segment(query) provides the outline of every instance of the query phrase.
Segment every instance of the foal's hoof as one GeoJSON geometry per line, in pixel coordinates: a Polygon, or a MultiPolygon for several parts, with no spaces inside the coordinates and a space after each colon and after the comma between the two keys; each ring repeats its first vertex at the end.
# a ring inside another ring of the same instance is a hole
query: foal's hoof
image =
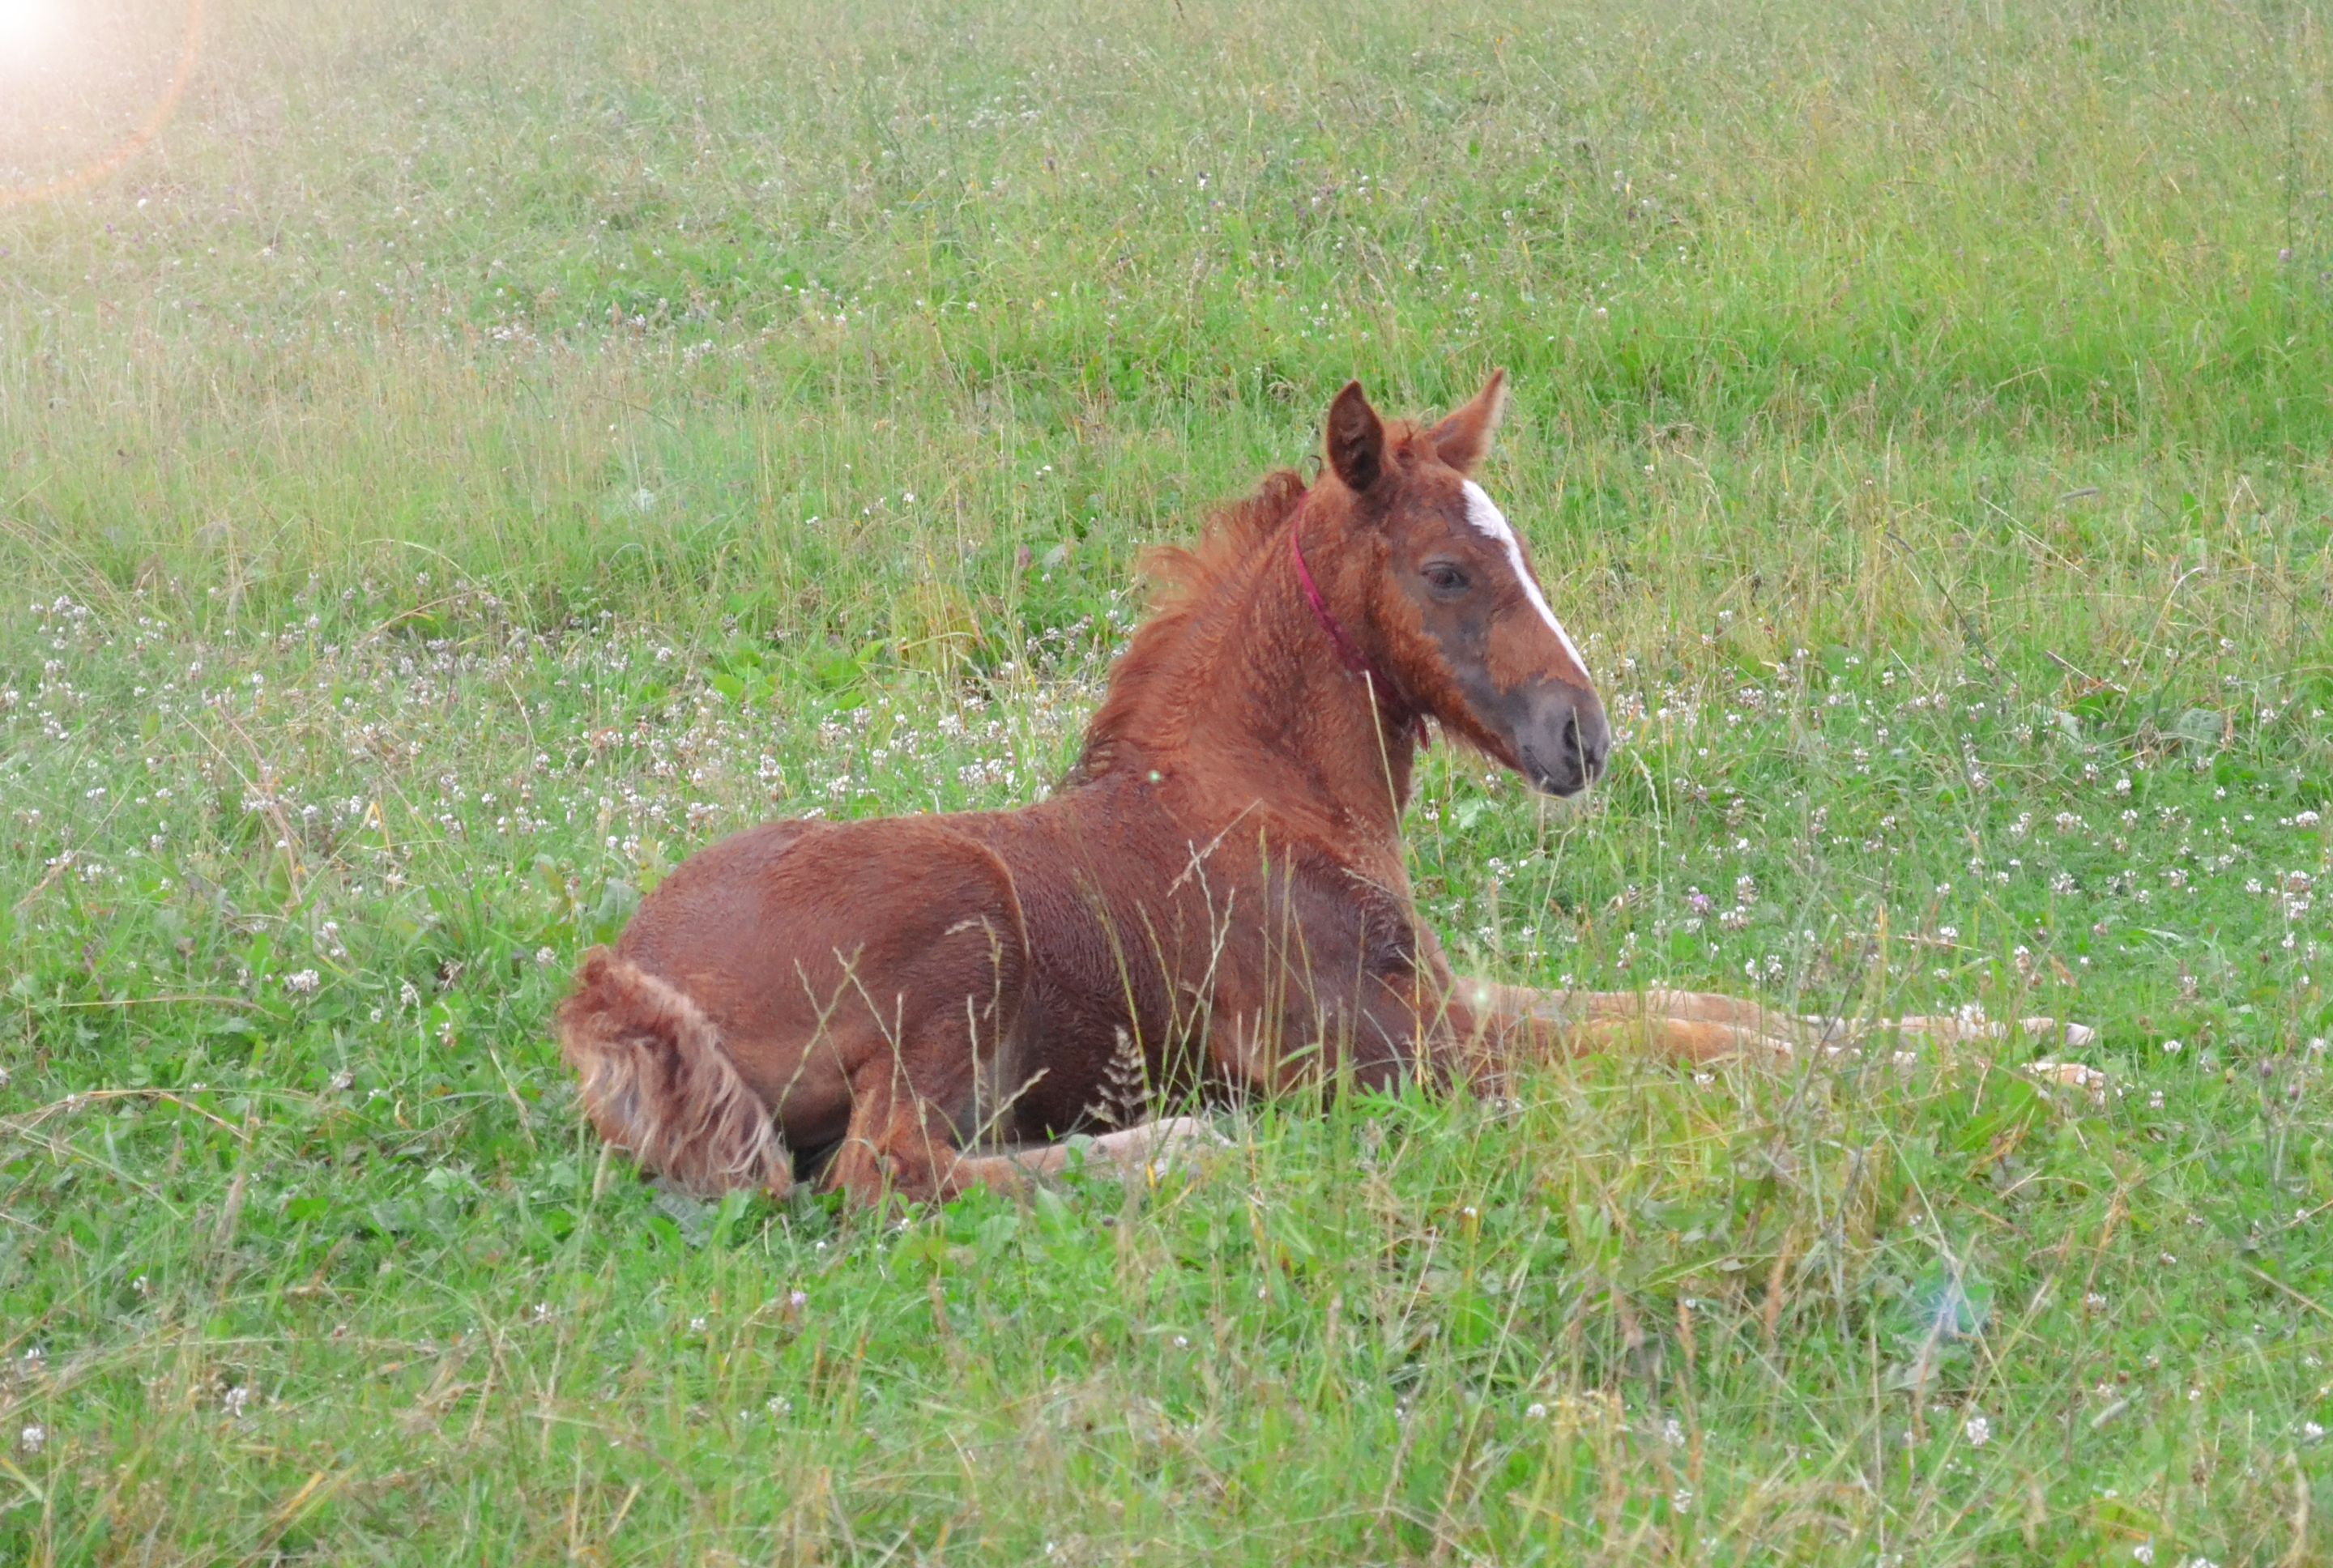
{"type": "MultiPolygon", "coordinates": [[[[2098,1038],[2096,1028],[2076,1022],[2063,1021],[2046,1016],[2022,1017],[2016,1021],[2015,1029],[2031,1041],[2050,1043],[2074,1049],[2088,1046],[2098,1038]]],[[[1994,1023],[1992,1027],[1992,1038],[2005,1038],[2011,1032],[2008,1026],[1994,1023]]]]}
{"type": "Polygon", "coordinates": [[[2036,1080],[2081,1091],[2088,1095],[2094,1106],[2105,1107],[2110,1095],[2119,1096],[2121,1090],[2104,1071],[2079,1062],[2037,1059],[2026,1065],[2026,1073],[2036,1080]]]}

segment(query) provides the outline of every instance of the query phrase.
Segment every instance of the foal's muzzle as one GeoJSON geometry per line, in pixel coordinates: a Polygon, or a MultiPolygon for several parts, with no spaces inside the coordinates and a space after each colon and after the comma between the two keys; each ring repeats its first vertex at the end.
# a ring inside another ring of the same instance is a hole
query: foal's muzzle
{"type": "Polygon", "coordinates": [[[1520,710],[1512,734],[1526,776],[1541,789],[1561,797],[1577,793],[1601,774],[1610,747],[1610,729],[1600,701],[1593,692],[1554,681],[1542,681],[1517,692],[1510,700],[1520,710]]]}

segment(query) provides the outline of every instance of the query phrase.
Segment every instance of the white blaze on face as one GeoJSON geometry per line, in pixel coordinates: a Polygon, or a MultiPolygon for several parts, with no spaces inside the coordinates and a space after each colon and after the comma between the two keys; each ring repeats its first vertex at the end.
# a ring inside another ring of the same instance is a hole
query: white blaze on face
{"type": "Polygon", "coordinates": [[[1546,624],[1584,678],[1589,673],[1579,651],[1552,612],[1524,560],[1517,536],[1497,506],[1478,483],[1470,479],[1463,482],[1469,525],[1503,546],[1509,563],[1530,602],[1546,624]]]}

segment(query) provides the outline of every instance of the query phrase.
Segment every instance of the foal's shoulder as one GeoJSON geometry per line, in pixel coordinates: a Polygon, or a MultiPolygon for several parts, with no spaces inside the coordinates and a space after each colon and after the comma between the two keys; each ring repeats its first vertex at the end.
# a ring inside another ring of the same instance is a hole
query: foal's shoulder
{"type": "Polygon", "coordinates": [[[1285,894],[1310,924],[1324,930],[1343,930],[1359,942],[1367,970],[1379,974],[1408,967],[1418,953],[1418,924],[1406,876],[1397,861],[1385,866],[1376,864],[1378,858],[1323,838],[1308,837],[1283,843],[1279,860],[1286,868],[1285,894]]]}

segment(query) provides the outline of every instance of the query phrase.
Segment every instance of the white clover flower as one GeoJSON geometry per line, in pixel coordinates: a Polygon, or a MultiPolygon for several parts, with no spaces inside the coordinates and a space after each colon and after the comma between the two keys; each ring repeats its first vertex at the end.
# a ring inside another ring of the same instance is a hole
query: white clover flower
{"type": "Polygon", "coordinates": [[[48,1435],[44,1427],[38,1423],[31,1423],[24,1427],[20,1434],[20,1446],[27,1454],[37,1454],[44,1448],[48,1435]]]}
{"type": "Polygon", "coordinates": [[[319,970],[309,969],[298,971],[283,978],[283,985],[288,991],[300,996],[312,996],[320,990],[321,980],[319,970]]]}
{"type": "Polygon", "coordinates": [[[1989,1419],[1981,1413],[1970,1415],[1963,1423],[1963,1433],[1964,1439],[1973,1447],[1983,1447],[1991,1440],[1992,1430],[1989,1419]]]}

